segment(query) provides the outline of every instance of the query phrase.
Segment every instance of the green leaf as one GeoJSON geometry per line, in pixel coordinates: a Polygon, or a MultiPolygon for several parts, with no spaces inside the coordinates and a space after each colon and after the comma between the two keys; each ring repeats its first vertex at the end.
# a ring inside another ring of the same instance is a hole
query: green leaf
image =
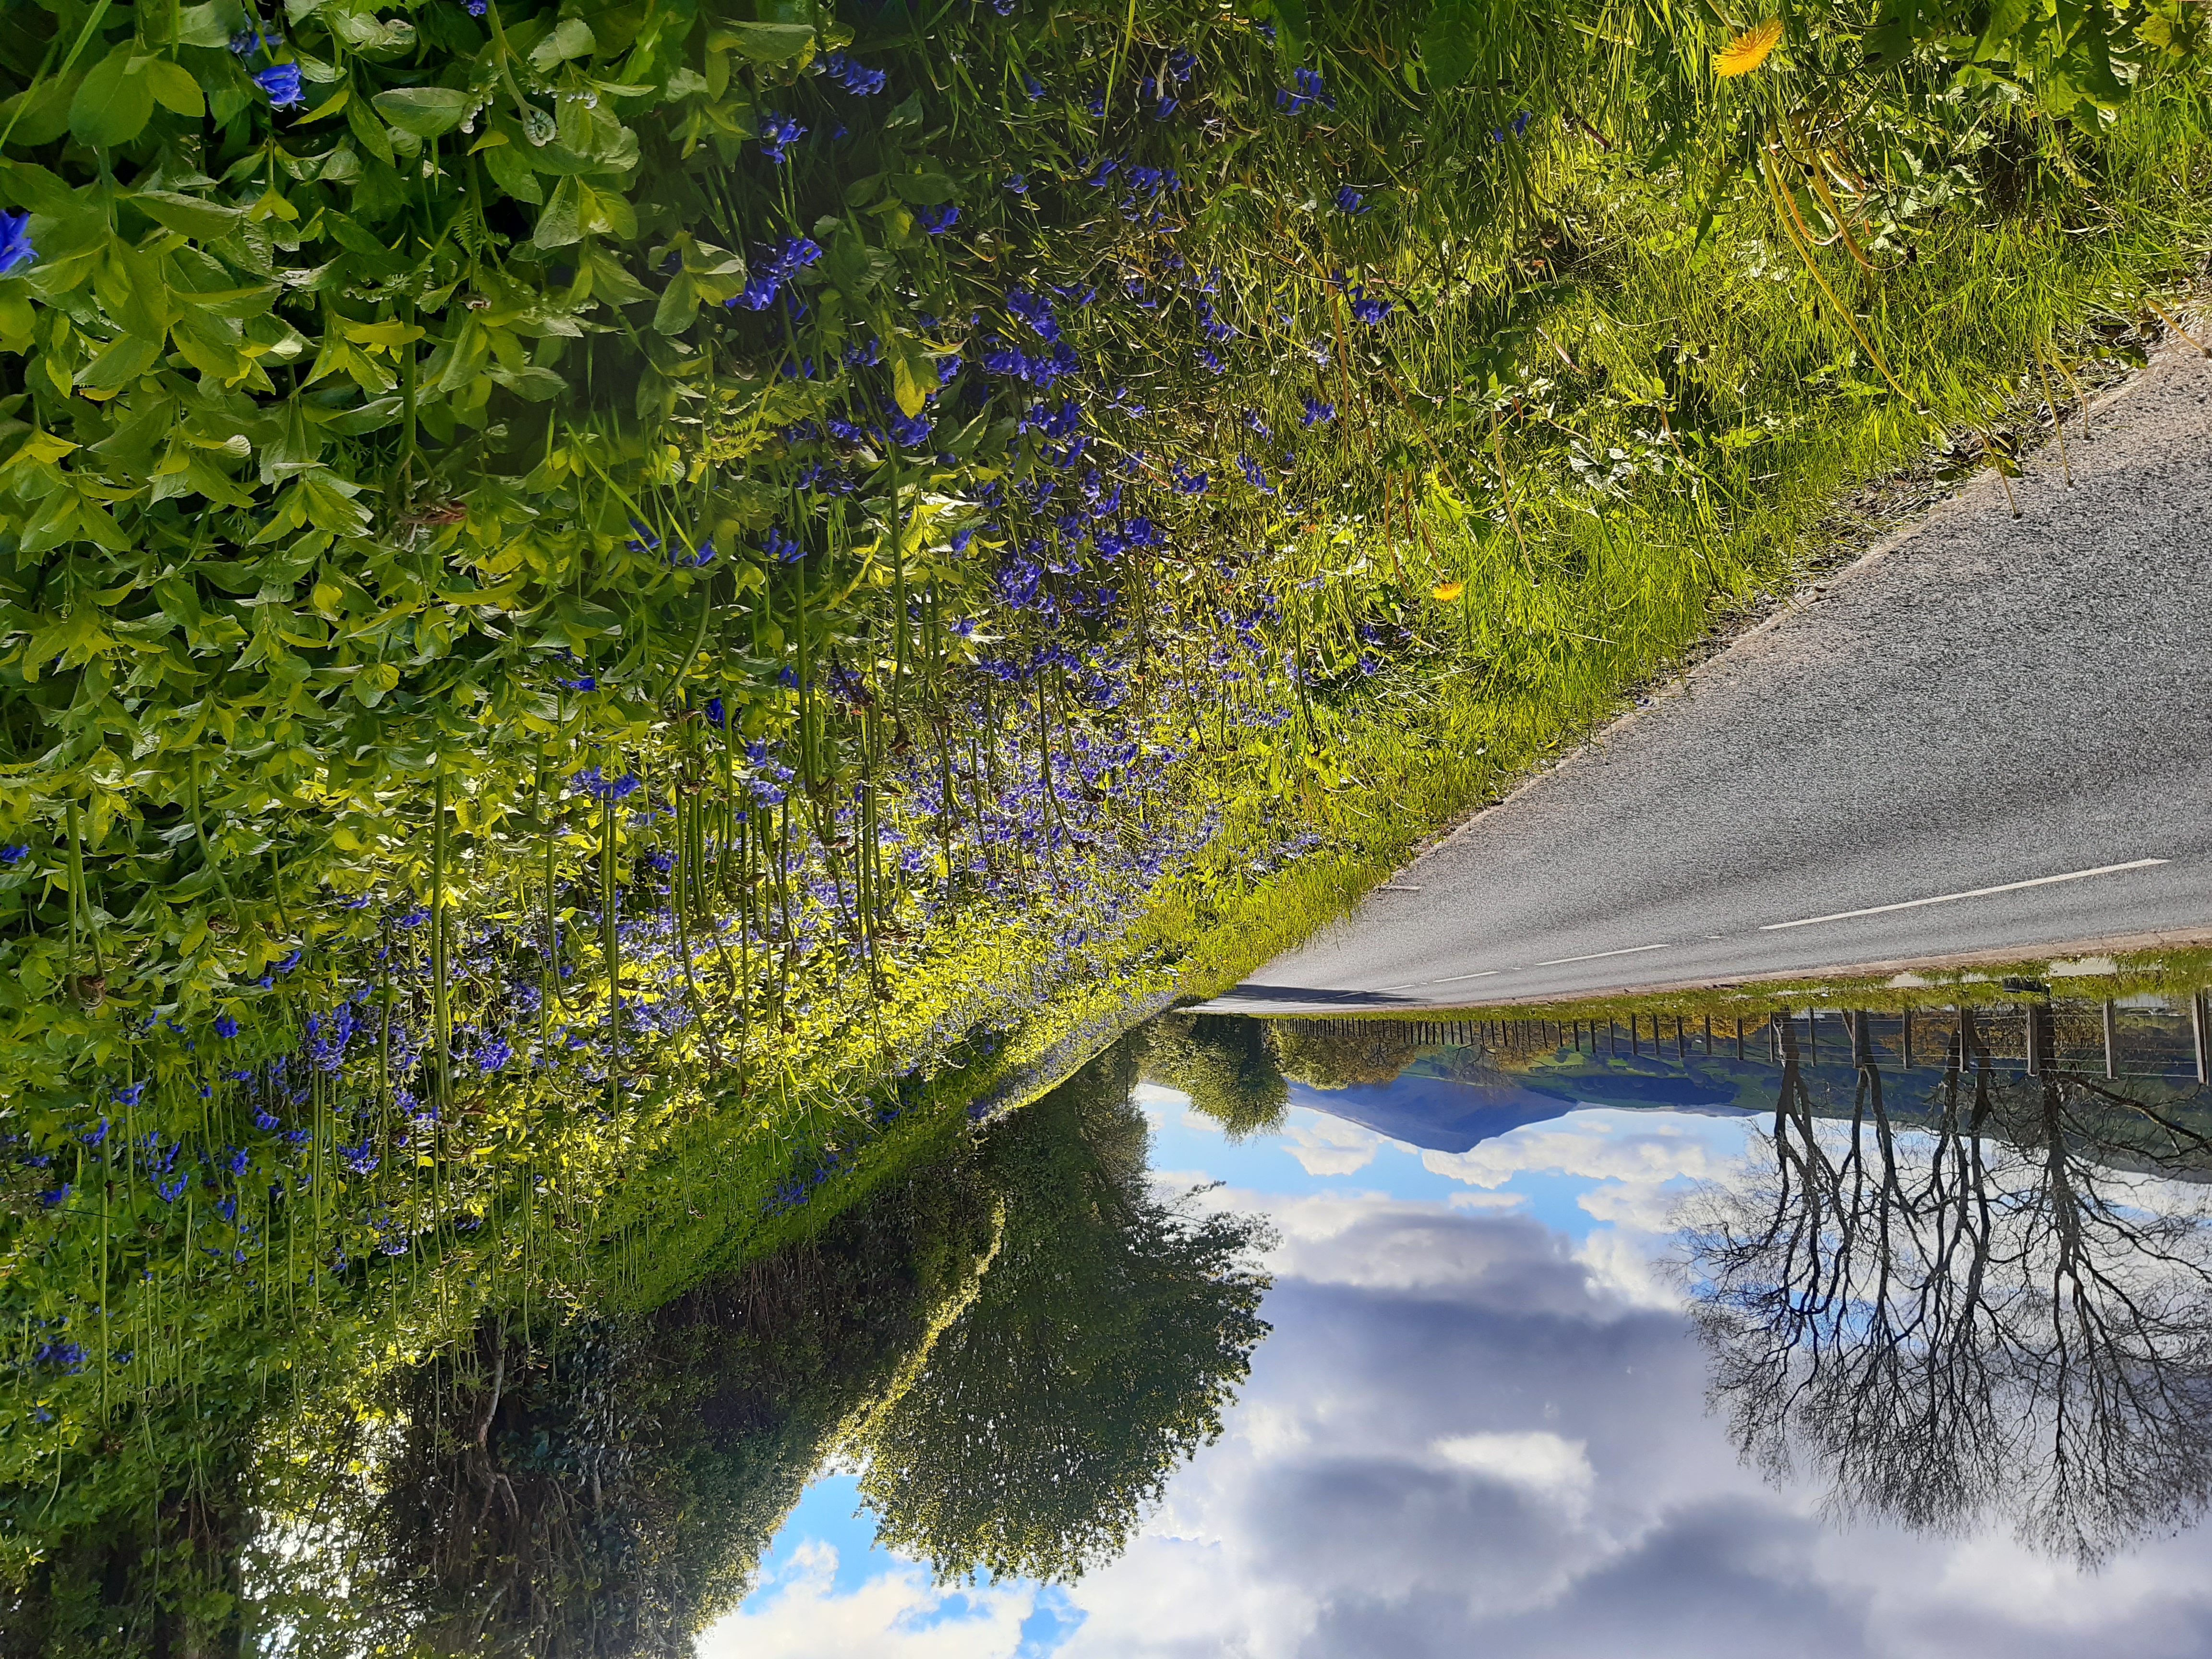
{"type": "Polygon", "coordinates": [[[939,385],[932,357],[908,337],[896,334],[890,338],[889,354],[893,374],[895,399],[902,413],[910,418],[918,415],[939,385]]]}
{"type": "Polygon", "coordinates": [[[572,176],[561,179],[552,197],[540,214],[532,242],[539,248],[552,248],[573,245],[583,234],[580,198],[587,192],[579,179],[572,176]]]}
{"type": "Polygon", "coordinates": [[[155,60],[145,66],[144,75],[152,96],[165,107],[190,118],[198,119],[205,116],[206,106],[198,81],[182,66],[169,60],[155,60]]]}
{"type": "Polygon", "coordinates": [[[154,111],[153,94],[146,75],[131,72],[134,48],[126,41],[87,74],[70,105],[69,129],[77,141],[96,149],[127,143],[143,130],[154,111]]]}
{"type": "Polygon", "coordinates": [[[168,191],[143,191],[127,198],[163,228],[196,240],[207,241],[228,234],[243,216],[243,210],[168,191]]]}
{"type": "Polygon", "coordinates": [[[244,11],[234,0],[210,0],[206,3],[183,8],[176,45],[218,49],[226,48],[232,36],[243,23],[244,11]]]}
{"type": "Polygon", "coordinates": [[[591,27],[580,18],[562,18],[549,35],[531,50],[528,62],[541,73],[549,73],[563,61],[587,56],[596,50],[597,42],[591,27]]]}
{"type": "Polygon", "coordinates": [[[380,429],[397,422],[403,412],[403,399],[397,395],[376,399],[354,409],[321,418],[319,422],[326,430],[341,435],[356,436],[380,429]]]}
{"type": "Polygon", "coordinates": [[[783,64],[799,58],[814,48],[816,33],[811,23],[734,21],[723,23],[717,36],[753,63],[763,64],[783,64]]]}
{"type": "Polygon", "coordinates": [[[349,129],[359,143],[387,168],[395,165],[395,154],[387,131],[366,104],[358,99],[348,101],[343,112],[349,129]]]}
{"type": "Polygon", "coordinates": [[[9,143],[28,149],[48,143],[67,131],[71,100],[83,77],[75,74],[62,79],[46,81],[0,103],[0,130],[9,132],[9,143]]]}
{"type": "Polygon", "coordinates": [[[112,343],[76,376],[76,383],[82,387],[100,391],[118,391],[149,371],[159,360],[161,349],[156,343],[137,334],[125,334],[112,343]]]}
{"type": "Polygon", "coordinates": [[[678,270],[662,294],[656,309],[653,325],[657,332],[671,335],[680,333],[690,325],[701,303],[697,285],[688,270],[678,270]]]}
{"type": "Polygon", "coordinates": [[[1432,88],[1447,88],[1465,85],[1474,70],[1480,21],[1465,0],[1437,0],[1425,22],[1420,40],[1420,58],[1432,88]]]}
{"type": "Polygon", "coordinates": [[[466,91],[441,87],[423,87],[396,89],[374,94],[373,101],[378,112],[393,126],[422,138],[435,137],[456,128],[477,100],[466,91]]]}
{"type": "Polygon", "coordinates": [[[934,205],[951,199],[957,191],[952,179],[941,173],[924,173],[917,174],[891,174],[886,180],[891,190],[902,199],[913,204],[934,205]]]}

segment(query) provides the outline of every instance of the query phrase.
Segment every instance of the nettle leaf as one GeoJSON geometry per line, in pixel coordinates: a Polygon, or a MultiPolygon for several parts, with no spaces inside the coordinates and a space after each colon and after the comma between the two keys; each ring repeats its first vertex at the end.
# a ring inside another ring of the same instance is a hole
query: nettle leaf
{"type": "Polygon", "coordinates": [[[476,103],[475,96],[465,91],[438,86],[394,89],[375,94],[372,100],[379,112],[395,128],[420,138],[433,138],[456,129],[476,103]]]}
{"type": "Polygon", "coordinates": [[[139,56],[131,43],[124,43],[87,74],[71,102],[69,116],[70,132],[81,143],[95,149],[126,144],[143,130],[151,117],[155,100],[151,83],[143,70],[150,60],[139,56]]]}

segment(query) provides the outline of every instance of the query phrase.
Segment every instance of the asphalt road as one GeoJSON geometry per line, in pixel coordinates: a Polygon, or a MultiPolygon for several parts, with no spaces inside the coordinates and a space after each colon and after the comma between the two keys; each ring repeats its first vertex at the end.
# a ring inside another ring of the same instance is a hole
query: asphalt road
{"type": "Polygon", "coordinates": [[[2212,940],[2212,362],[2169,349],[2067,431],[2075,487],[2063,489],[2055,447],[2029,458],[2018,481],[2019,520],[1990,472],[1515,793],[1464,824],[1335,924],[1209,1006],[1220,1012],[1317,1012],[1400,1006],[1461,1006],[1969,960],[2033,957],[2212,940]]]}

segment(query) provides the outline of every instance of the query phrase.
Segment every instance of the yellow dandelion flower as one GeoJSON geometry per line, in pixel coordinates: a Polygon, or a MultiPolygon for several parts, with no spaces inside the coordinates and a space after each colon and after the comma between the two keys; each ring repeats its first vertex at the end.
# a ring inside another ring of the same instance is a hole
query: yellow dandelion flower
{"type": "Polygon", "coordinates": [[[1465,587],[1465,581],[1453,581],[1438,586],[1432,589],[1432,598],[1440,602],[1449,602],[1460,597],[1465,587]]]}
{"type": "Polygon", "coordinates": [[[1778,17],[1756,25],[1737,36],[1714,58],[1713,68],[1718,77],[1732,77],[1747,73],[1761,66],[1782,37],[1784,24],[1778,17]]]}

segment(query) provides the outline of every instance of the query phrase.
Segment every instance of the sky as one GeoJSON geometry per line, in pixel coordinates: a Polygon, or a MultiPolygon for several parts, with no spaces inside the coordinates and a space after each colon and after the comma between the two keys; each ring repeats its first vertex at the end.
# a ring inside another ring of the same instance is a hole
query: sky
{"type": "Polygon", "coordinates": [[[775,1539],[752,1595],[702,1638],[701,1658],[1101,1659],[1181,1655],[1285,1659],[1637,1654],[1638,1659],[2034,1659],[2096,1650],[2147,1659],[2212,1654],[2212,1534],[2201,1528],[2157,1539],[2090,1573],[2037,1555],[2004,1533],[1945,1538],[1826,1519],[1818,1490],[1770,1482],[1742,1466],[1704,1404],[1704,1362],[1660,1261],[1674,1200],[1693,1181],[1723,1176],[1741,1156],[1751,1123],[1742,1117],[1589,1109],[1509,1131],[1462,1153],[1424,1152],[1312,1110],[1294,1108],[1280,1133],[1233,1145],[1174,1091],[1146,1085],[1155,1180],[1172,1191],[1219,1182],[1200,1201],[1265,1214],[1275,1227],[1266,1339],[1222,1438],[1185,1467],[1126,1554],[1072,1585],[933,1586],[927,1567],[874,1549],[848,1474],[819,1479],[775,1539]]]}

